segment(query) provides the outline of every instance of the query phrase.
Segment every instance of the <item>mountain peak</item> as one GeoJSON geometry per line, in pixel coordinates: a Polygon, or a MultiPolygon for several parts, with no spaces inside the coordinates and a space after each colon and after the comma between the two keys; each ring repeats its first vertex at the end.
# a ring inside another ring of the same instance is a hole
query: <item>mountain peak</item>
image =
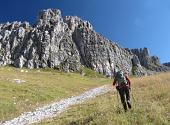
{"type": "Polygon", "coordinates": [[[38,21],[43,21],[45,23],[52,23],[57,22],[57,21],[62,19],[61,15],[61,11],[58,9],[48,9],[44,10],[41,10],[39,13],[38,17],[38,21]]]}
{"type": "Polygon", "coordinates": [[[163,66],[159,63],[159,58],[155,57],[150,57],[149,52],[147,48],[142,49],[128,50],[123,48],[102,36],[98,33],[94,31],[92,25],[87,21],[85,21],[80,18],[76,16],[67,16],[63,18],[61,15],[61,11],[57,9],[49,9],[40,11],[37,24],[34,26],[30,26],[28,22],[21,23],[21,22],[6,23],[0,25],[0,66],[10,65],[21,68],[23,67],[34,68],[43,68],[47,67],[54,68],[68,72],[72,72],[80,70],[83,65],[109,77],[114,76],[115,66],[118,65],[120,66],[122,70],[128,73],[132,73],[139,76],[149,74],[148,70],[157,71],[167,71],[168,69],[163,66]]]}

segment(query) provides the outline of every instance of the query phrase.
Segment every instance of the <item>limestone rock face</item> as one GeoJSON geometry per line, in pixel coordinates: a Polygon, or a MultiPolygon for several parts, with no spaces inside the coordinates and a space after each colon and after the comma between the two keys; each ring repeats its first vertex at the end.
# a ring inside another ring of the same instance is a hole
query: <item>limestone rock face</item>
{"type": "Polygon", "coordinates": [[[138,56],[132,53],[130,49],[126,48],[126,49],[132,56],[132,60],[131,58],[132,64],[132,70],[131,71],[133,75],[138,76],[149,75],[150,73],[146,71],[148,70],[144,68],[146,67],[141,66],[140,60],[139,60],[138,56]]]}
{"type": "Polygon", "coordinates": [[[153,71],[162,72],[160,71],[165,71],[169,70],[169,68],[165,66],[160,63],[160,59],[156,56],[150,56],[149,54],[149,50],[146,48],[142,48],[144,49],[131,49],[131,52],[137,56],[139,60],[141,65],[147,69],[153,71]]]}
{"type": "Polygon", "coordinates": [[[132,67],[132,63],[131,60],[132,56],[129,52],[124,49],[123,49],[116,44],[110,41],[94,31],[90,23],[85,21],[85,22],[80,19],[81,18],[75,17],[66,17],[65,20],[67,23],[72,33],[73,40],[76,44],[80,54],[81,59],[80,57],[81,64],[91,68],[92,69],[102,74],[104,74],[107,76],[113,76],[114,74],[114,68],[116,64],[121,66],[120,67],[125,71],[130,72],[132,67]]]}
{"type": "Polygon", "coordinates": [[[59,10],[55,10],[47,9],[49,10],[44,10],[40,12],[39,16],[38,23],[35,28],[35,36],[38,42],[39,49],[38,51],[39,55],[39,59],[41,63],[40,67],[52,67],[50,68],[56,67],[65,71],[75,71],[79,70],[80,64],[80,60],[79,53],[77,49],[75,44],[72,39],[72,34],[70,34],[70,32],[66,23],[64,23],[62,16],[61,18],[61,13],[59,10]]]}
{"type": "Polygon", "coordinates": [[[170,62],[166,62],[168,63],[166,63],[162,64],[168,67],[170,67],[170,62]]]}
{"type": "Polygon", "coordinates": [[[1,66],[3,66],[9,64],[22,68],[23,67],[33,68],[50,67],[55,67],[61,69],[65,71],[75,71],[79,70],[80,65],[80,61],[79,53],[77,49],[75,44],[72,39],[72,36],[69,31],[68,26],[66,23],[64,23],[59,10],[55,10],[47,9],[49,10],[44,10],[39,13],[37,24],[34,26],[30,26],[29,23],[23,23],[17,22],[9,23],[1,25],[0,30],[0,46],[1,44],[0,62],[1,66]]]}
{"type": "Polygon", "coordinates": [[[90,22],[82,20],[78,17],[74,16],[67,16],[63,18],[59,9],[48,9],[40,11],[38,17],[37,22],[33,26],[26,22],[14,22],[10,23],[0,24],[0,66],[10,65],[21,68],[23,67],[34,68],[46,68],[44,67],[56,68],[68,72],[78,71],[82,65],[90,68],[96,71],[109,77],[114,76],[115,65],[119,65],[121,69],[130,74],[134,68],[135,70],[135,75],[143,75],[147,74],[143,67],[145,67],[152,70],[161,71],[163,66],[160,66],[159,58],[155,57],[150,57],[147,49],[139,50],[129,50],[122,48],[117,44],[105,38],[101,35],[95,32],[90,22]],[[154,64],[154,66],[158,66],[160,68],[155,68],[150,64],[154,64]]]}

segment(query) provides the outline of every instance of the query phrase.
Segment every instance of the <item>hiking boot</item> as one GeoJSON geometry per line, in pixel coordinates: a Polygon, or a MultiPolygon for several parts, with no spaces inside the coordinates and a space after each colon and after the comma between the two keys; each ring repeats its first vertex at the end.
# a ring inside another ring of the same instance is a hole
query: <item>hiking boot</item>
{"type": "Polygon", "coordinates": [[[129,109],[133,108],[132,107],[129,100],[128,99],[127,104],[129,109]]]}
{"type": "Polygon", "coordinates": [[[123,106],[125,113],[127,110],[127,106],[125,102],[123,105],[123,106]]]}

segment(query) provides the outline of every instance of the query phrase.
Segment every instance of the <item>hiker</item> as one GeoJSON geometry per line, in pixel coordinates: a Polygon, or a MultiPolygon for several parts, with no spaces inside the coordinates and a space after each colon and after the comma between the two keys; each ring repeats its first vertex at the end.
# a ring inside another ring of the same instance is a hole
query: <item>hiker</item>
{"type": "Polygon", "coordinates": [[[130,110],[132,106],[131,107],[130,100],[130,91],[128,90],[132,89],[130,87],[131,83],[126,72],[126,74],[123,73],[123,71],[119,70],[115,72],[115,77],[113,82],[113,86],[116,86],[116,88],[119,93],[123,107],[126,113],[127,109],[127,105],[130,110]]]}

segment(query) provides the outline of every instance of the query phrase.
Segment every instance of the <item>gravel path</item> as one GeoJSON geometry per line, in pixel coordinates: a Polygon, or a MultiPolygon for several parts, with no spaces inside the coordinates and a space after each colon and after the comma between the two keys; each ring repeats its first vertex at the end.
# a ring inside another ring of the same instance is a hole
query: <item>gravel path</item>
{"type": "Polygon", "coordinates": [[[26,112],[22,114],[16,118],[13,119],[9,121],[7,121],[1,124],[2,125],[26,125],[34,123],[37,123],[47,118],[50,118],[55,117],[59,114],[64,111],[70,106],[81,103],[90,98],[93,98],[99,95],[109,92],[112,88],[112,87],[108,85],[104,85],[106,86],[103,86],[87,91],[84,93],[78,96],[74,96],[66,99],[64,99],[58,102],[53,103],[47,106],[45,106],[41,108],[39,108],[32,112],[26,112]]]}

